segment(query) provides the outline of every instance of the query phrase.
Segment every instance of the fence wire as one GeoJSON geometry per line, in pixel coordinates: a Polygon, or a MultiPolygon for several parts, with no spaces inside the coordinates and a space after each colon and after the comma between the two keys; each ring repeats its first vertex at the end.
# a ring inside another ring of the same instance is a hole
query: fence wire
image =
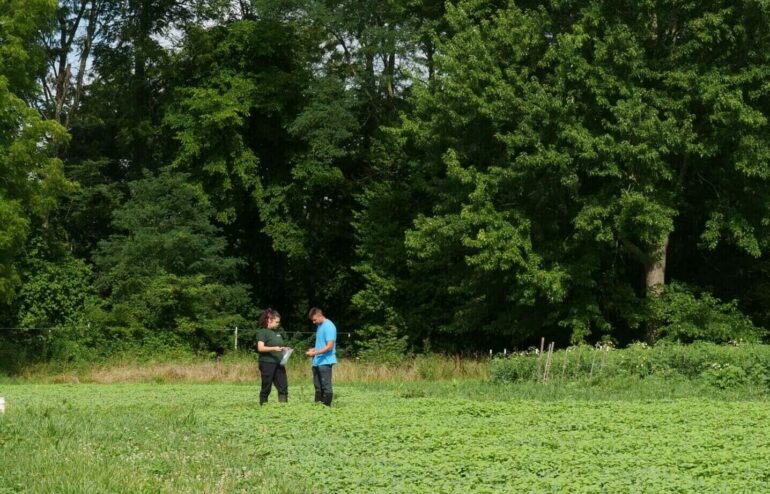
{"type": "MultiPolygon", "coordinates": [[[[5,332],[13,339],[20,340],[26,340],[31,343],[35,340],[39,342],[51,341],[52,337],[62,330],[90,330],[93,328],[90,326],[59,326],[42,328],[36,327],[0,327],[0,332],[5,332]]],[[[237,351],[239,346],[239,337],[241,340],[241,346],[243,349],[243,343],[250,344],[260,328],[247,328],[234,327],[230,328],[195,328],[205,333],[232,333],[232,348],[237,351]]],[[[317,331],[296,331],[282,330],[286,333],[288,341],[298,337],[303,340],[309,339],[309,335],[315,335],[317,331]]],[[[346,344],[352,343],[353,337],[353,332],[338,332],[338,343],[342,337],[346,340],[346,344]]]]}

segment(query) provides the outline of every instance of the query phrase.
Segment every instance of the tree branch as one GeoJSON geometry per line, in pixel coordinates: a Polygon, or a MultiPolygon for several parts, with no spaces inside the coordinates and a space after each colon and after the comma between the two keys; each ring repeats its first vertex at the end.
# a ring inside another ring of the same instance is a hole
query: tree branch
{"type": "Polygon", "coordinates": [[[86,27],[86,33],[83,42],[83,47],[80,55],[79,66],[75,86],[73,102],[66,118],[65,128],[69,129],[71,124],[72,118],[78,109],[82,92],[86,67],[90,52],[97,29],[99,12],[103,3],[97,0],[93,0],[91,4],[91,10],[88,17],[88,23],[86,27]]]}
{"type": "Polygon", "coordinates": [[[640,262],[646,266],[653,262],[653,258],[632,242],[624,237],[620,236],[619,239],[628,252],[638,259],[640,262]]]}

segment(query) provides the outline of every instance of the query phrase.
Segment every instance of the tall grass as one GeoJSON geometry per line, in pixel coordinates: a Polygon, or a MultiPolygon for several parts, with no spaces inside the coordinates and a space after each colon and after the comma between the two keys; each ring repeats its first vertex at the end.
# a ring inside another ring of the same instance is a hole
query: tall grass
{"type": "MultiPolygon", "coordinates": [[[[241,383],[258,381],[260,377],[255,354],[234,353],[217,360],[204,358],[169,361],[139,361],[129,358],[116,358],[100,364],[82,365],[62,369],[59,364],[39,364],[23,368],[14,380],[50,383],[213,383],[241,383]]],[[[400,381],[404,382],[433,381],[462,378],[473,379],[485,379],[487,375],[488,361],[438,355],[419,355],[397,364],[372,363],[351,359],[342,359],[334,368],[334,382],[361,382],[366,383],[400,381]]],[[[290,382],[309,382],[311,378],[309,359],[296,355],[287,365],[290,382]]]]}

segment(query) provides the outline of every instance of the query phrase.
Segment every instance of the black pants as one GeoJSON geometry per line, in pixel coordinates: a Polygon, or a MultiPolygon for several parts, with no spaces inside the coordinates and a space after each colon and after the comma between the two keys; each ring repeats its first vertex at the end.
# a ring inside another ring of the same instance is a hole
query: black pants
{"type": "Polygon", "coordinates": [[[313,377],[313,381],[315,389],[315,402],[323,402],[326,406],[330,406],[333,398],[332,379],[332,365],[312,366],[313,377]]]}
{"type": "Polygon", "coordinates": [[[273,383],[278,391],[279,402],[286,402],[288,398],[288,381],[285,367],[272,362],[259,361],[259,367],[261,375],[260,405],[267,402],[273,383]]]}

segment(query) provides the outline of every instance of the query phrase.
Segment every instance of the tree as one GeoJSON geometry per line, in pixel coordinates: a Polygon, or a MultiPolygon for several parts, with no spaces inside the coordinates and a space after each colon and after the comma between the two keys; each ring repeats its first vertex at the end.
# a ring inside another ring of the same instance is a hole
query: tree
{"type": "Polygon", "coordinates": [[[290,177],[292,149],[300,146],[287,129],[305,101],[303,93],[310,77],[308,61],[314,48],[313,35],[303,22],[287,22],[278,11],[260,11],[259,19],[242,19],[219,25],[190,29],[181,50],[175,55],[172,99],[164,119],[166,135],[173,144],[173,167],[190,174],[191,178],[202,187],[216,211],[216,220],[222,226],[232,253],[247,260],[240,277],[254,283],[256,298],[283,309],[287,324],[305,322],[295,318],[306,310],[308,284],[296,278],[297,272],[277,246],[282,240],[266,226],[280,219],[269,212],[265,187],[290,177]]]}
{"type": "Polygon", "coordinates": [[[72,133],[76,135],[75,149],[81,150],[79,139],[95,145],[97,151],[104,150],[104,155],[74,155],[72,160],[107,158],[118,162],[132,179],[140,178],[146,169],[156,170],[168,162],[167,147],[159,132],[169,91],[166,85],[170,79],[171,53],[180,36],[188,27],[209,19],[209,5],[216,2],[188,0],[103,0],[107,3],[99,8],[103,21],[99,26],[101,35],[94,39],[92,63],[93,78],[83,95],[79,110],[83,116],[77,130],[72,133]]]}
{"type": "Polygon", "coordinates": [[[114,212],[113,221],[117,233],[101,243],[94,259],[96,267],[96,288],[105,299],[104,306],[95,315],[95,322],[118,334],[130,335],[137,339],[163,336],[172,341],[176,338],[196,346],[217,347],[227,335],[216,331],[243,324],[250,309],[248,286],[237,282],[236,277],[240,260],[225,255],[225,241],[211,221],[215,212],[200,187],[188,183],[188,175],[168,171],[130,183],[130,200],[114,212]]]}
{"type": "Polygon", "coordinates": [[[433,213],[418,217],[407,241],[416,258],[459,273],[443,277],[447,290],[438,289],[453,299],[449,326],[458,330],[482,327],[489,334],[511,335],[519,340],[554,327],[568,328],[573,341],[630,328],[635,337],[656,338],[656,323],[645,311],[641,297],[656,298],[662,293],[671,249],[711,249],[728,242],[757,257],[767,248],[770,211],[764,199],[770,191],[769,89],[768,8],[759,2],[608,2],[598,1],[491,7],[484,2],[467,1],[448,11],[453,36],[440,47],[436,92],[423,88],[417,98],[417,114],[405,127],[405,136],[425,152],[429,164],[444,163],[446,178],[440,176],[433,213]],[[671,243],[679,224],[698,224],[698,236],[681,238],[682,246],[671,243]],[[645,320],[644,333],[633,332],[645,320]]]}
{"type": "Polygon", "coordinates": [[[38,221],[45,227],[50,213],[56,206],[58,197],[72,186],[62,174],[62,162],[56,157],[60,146],[67,141],[67,135],[63,128],[55,122],[43,120],[28,104],[35,98],[36,78],[41,72],[44,59],[41,48],[36,43],[38,33],[47,26],[54,7],[51,1],[39,0],[26,1],[4,0],[0,4],[0,105],[0,206],[0,303],[5,304],[12,300],[19,281],[16,263],[19,254],[33,226],[33,222],[38,221]]]}
{"type": "MultiPolygon", "coordinates": [[[[382,2],[360,1],[330,2],[313,0],[300,3],[304,15],[318,31],[323,52],[315,66],[314,76],[305,93],[306,102],[289,129],[300,146],[292,155],[290,174],[266,185],[263,218],[276,250],[285,253],[299,273],[299,277],[315,288],[309,295],[317,304],[336,308],[338,320],[344,324],[367,327],[358,336],[365,339],[384,332],[399,333],[404,326],[392,319],[381,326],[382,314],[370,312],[375,305],[364,301],[368,296],[360,293],[368,282],[369,258],[378,254],[361,247],[374,247],[377,240],[363,237],[375,231],[362,226],[369,221],[369,213],[363,211],[367,187],[377,188],[381,183],[380,164],[385,161],[382,126],[396,124],[409,90],[411,70],[416,70],[417,28],[409,14],[414,10],[410,2],[394,1],[382,2]]],[[[381,211],[372,211],[372,216],[377,216],[381,211]]],[[[384,244],[391,239],[381,238],[384,244]]]]}
{"type": "Polygon", "coordinates": [[[58,213],[74,252],[83,259],[90,258],[99,240],[109,237],[112,211],[124,200],[129,180],[141,178],[146,170],[157,170],[174,159],[174,147],[162,130],[162,121],[172,91],[172,54],[178,40],[188,26],[207,18],[209,4],[217,2],[106,0],[62,0],[57,15],[56,31],[46,40],[49,47],[48,101],[44,108],[47,116],[64,120],[72,135],[72,143],[62,155],[67,176],[83,185],[67,197],[58,213]],[[62,108],[58,113],[55,102],[62,108]]]}
{"type": "Polygon", "coordinates": [[[86,73],[94,44],[103,34],[106,21],[105,16],[111,3],[107,0],[62,0],[57,10],[55,18],[55,28],[44,35],[43,42],[48,55],[49,69],[43,80],[43,104],[41,110],[50,118],[59,122],[69,129],[72,121],[79,107],[86,79],[86,73]]]}

